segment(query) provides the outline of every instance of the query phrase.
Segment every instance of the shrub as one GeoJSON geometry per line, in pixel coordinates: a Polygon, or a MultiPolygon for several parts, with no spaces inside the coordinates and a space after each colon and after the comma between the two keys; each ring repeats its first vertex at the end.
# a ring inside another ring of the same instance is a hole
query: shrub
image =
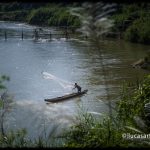
{"type": "Polygon", "coordinates": [[[145,139],[140,139],[140,141],[136,139],[126,139],[121,136],[124,134],[131,133],[129,134],[145,133],[144,128],[141,132],[134,122],[134,116],[137,115],[141,117],[143,117],[144,104],[148,102],[150,102],[150,75],[145,78],[143,82],[139,84],[137,81],[137,85],[128,85],[124,86],[121,98],[118,102],[116,106],[116,112],[114,112],[113,117],[111,120],[107,115],[102,118],[102,120],[98,119],[94,119],[96,118],[90,114],[84,112],[78,115],[77,119],[78,121],[71,129],[70,131],[66,132],[66,142],[65,147],[82,147],[80,148],[87,147],[102,147],[100,148],[109,147],[149,147],[149,141],[145,139]]]}
{"type": "Polygon", "coordinates": [[[130,91],[132,90],[126,86],[125,89],[126,92],[123,92],[122,95],[123,95],[121,101],[120,100],[117,104],[118,112],[118,116],[120,116],[120,119],[125,120],[132,120],[133,118],[133,116],[137,115],[143,118],[144,118],[144,105],[149,102],[150,102],[150,75],[148,75],[139,85],[139,82],[137,86],[134,90],[130,91]],[[124,96],[124,93],[128,93],[126,94],[124,96]]]}
{"type": "Polygon", "coordinates": [[[136,19],[138,20],[134,21],[132,25],[126,30],[125,35],[124,35],[126,40],[128,40],[132,42],[136,42],[148,44],[150,43],[150,21],[148,17],[143,17],[145,18],[136,19]]]}
{"type": "Polygon", "coordinates": [[[66,7],[62,7],[58,5],[59,6],[51,5],[53,6],[49,5],[47,6],[49,7],[40,7],[42,8],[32,10],[29,14],[27,18],[27,22],[31,24],[45,25],[54,26],[79,26],[80,24],[80,20],[75,16],[73,16],[68,12],[66,7]]]}
{"type": "Polygon", "coordinates": [[[125,5],[123,3],[121,10],[115,13],[112,17],[113,20],[114,18],[114,26],[112,27],[112,31],[118,31],[123,33],[123,38],[127,40],[132,42],[136,42],[146,44],[150,44],[150,30],[149,25],[150,27],[150,22],[149,15],[150,17],[149,10],[149,4],[141,3],[137,4],[133,3],[135,4],[131,4],[125,5]]]}
{"type": "Polygon", "coordinates": [[[33,24],[43,25],[47,25],[48,24],[47,19],[52,15],[53,11],[51,9],[47,8],[38,8],[40,9],[35,9],[31,11],[31,14],[30,12],[27,18],[28,23],[33,24]]]}

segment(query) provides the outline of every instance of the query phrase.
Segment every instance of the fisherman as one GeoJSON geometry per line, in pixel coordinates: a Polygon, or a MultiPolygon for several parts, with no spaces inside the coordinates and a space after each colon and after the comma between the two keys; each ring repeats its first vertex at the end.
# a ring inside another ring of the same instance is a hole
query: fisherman
{"type": "Polygon", "coordinates": [[[81,88],[76,82],[73,89],[77,88],[79,94],[81,92],[81,88]]]}

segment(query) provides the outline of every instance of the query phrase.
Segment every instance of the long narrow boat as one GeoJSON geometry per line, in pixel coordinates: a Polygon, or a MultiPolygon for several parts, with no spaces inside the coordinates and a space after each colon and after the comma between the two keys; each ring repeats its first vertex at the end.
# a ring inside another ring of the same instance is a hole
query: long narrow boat
{"type": "Polygon", "coordinates": [[[81,96],[84,94],[86,94],[88,90],[84,90],[84,91],[78,93],[74,93],[68,94],[63,96],[50,99],[43,99],[48,102],[53,102],[53,103],[65,100],[76,97],[81,96]]]}

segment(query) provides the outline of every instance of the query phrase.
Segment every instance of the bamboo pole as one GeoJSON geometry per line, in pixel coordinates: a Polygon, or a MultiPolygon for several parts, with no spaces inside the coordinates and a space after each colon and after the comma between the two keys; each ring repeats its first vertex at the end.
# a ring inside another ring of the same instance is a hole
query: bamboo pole
{"type": "Polygon", "coordinates": [[[7,34],[6,29],[4,34],[5,36],[5,42],[7,39],[7,34]]]}

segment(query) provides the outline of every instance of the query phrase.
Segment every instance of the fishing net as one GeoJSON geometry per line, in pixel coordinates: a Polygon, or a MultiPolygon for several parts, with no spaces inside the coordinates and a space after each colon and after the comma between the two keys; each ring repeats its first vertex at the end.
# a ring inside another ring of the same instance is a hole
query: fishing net
{"type": "Polygon", "coordinates": [[[70,82],[57,77],[47,72],[42,72],[44,80],[45,79],[47,79],[55,81],[62,87],[65,89],[69,89],[67,90],[71,89],[70,90],[74,87],[74,84],[70,82]]]}

